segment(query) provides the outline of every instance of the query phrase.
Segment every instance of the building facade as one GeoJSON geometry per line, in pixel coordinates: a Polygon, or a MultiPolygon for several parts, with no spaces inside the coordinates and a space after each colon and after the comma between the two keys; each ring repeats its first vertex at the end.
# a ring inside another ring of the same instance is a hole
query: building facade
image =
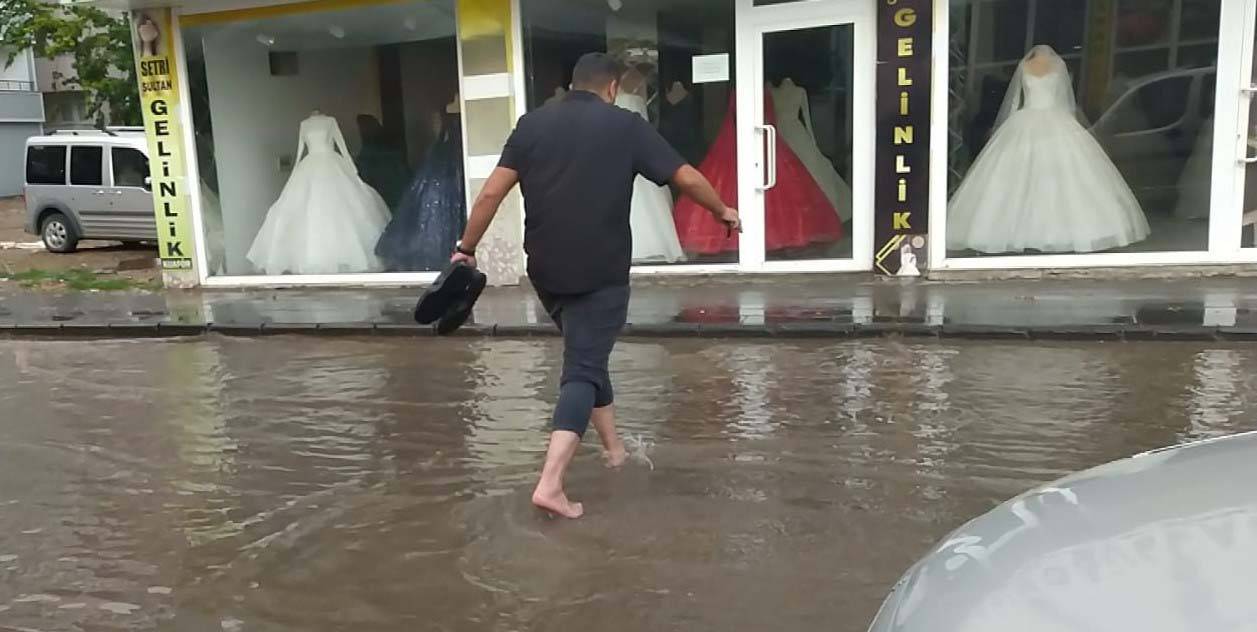
{"type": "Polygon", "coordinates": [[[98,122],[88,115],[89,105],[87,92],[67,80],[76,76],[73,57],[69,55],[63,55],[53,58],[36,58],[35,65],[38,82],[44,103],[47,127],[51,130],[64,128],[69,129],[93,126],[98,122]]]}
{"type": "MultiPolygon", "coordinates": [[[[44,113],[41,97],[36,80],[34,61],[29,51],[22,51],[15,55],[12,63],[0,68],[0,197],[21,195],[23,185],[25,140],[30,137],[41,133],[44,120],[44,113]]],[[[9,56],[9,52],[0,48],[0,67],[9,56]]]]}
{"type": "MultiPolygon", "coordinates": [[[[1255,0],[316,0],[309,2],[185,1],[175,7],[134,10],[143,92],[165,104],[146,108],[149,127],[174,169],[169,187],[155,186],[159,221],[179,247],[167,266],[186,283],[212,286],[421,284],[434,278],[517,117],[564,95],[575,59],[592,50],[610,51],[627,65],[619,104],[646,117],[744,213],[745,233],[731,237],[674,193],[637,183],[632,220],[637,274],[870,273],[910,276],[949,271],[1235,265],[1257,264],[1257,197],[1248,176],[1257,151],[1252,112],[1255,0]]],[[[495,283],[515,283],[523,273],[521,201],[512,198],[499,217],[480,257],[495,283]]]]}

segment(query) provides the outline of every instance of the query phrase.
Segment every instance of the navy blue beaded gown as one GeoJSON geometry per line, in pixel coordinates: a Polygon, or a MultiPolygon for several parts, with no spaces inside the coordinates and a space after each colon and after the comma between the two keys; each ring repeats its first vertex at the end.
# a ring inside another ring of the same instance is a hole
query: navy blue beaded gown
{"type": "Polygon", "coordinates": [[[375,251],[389,271],[435,271],[443,269],[448,263],[456,243],[464,230],[466,221],[461,126],[459,114],[444,114],[440,134],[428,151],[427,157],[403,195],[401,202],[378,242],[375,251]]]}

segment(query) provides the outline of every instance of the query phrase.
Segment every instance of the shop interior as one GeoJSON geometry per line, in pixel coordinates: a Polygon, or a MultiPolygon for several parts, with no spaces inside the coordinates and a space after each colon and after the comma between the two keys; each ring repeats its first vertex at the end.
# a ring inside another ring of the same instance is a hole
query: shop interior
{"type": "MultiPolygon", "coordinates": [[[[608,51],[626,66],[617,105],[636,112],[649,120],[685,159],[705,173],[728,204],[738,206],[736,147],[733,104],[736,68],[734,5],[730,0],[650,0],[630,3],[602,0],[521,0],[528,108],[533,110],[563,97],[570,84],[571,67],[584,52],[608,51]],[[728,54],[730,71],[726,77],[694,76],[695,61],[728,54]]],[[[852,253],[850,179],[852,150],[851,107],[852,30],[848,25],[774,34],[765,39],[766,103],[787,103],[780,122],[778,184],[767,194],[765,226],[768,260],[850,258],[852,253]]],[[[635,185],[631,215],[635,265],[732,264],[739,260],[739,235],[728,235],[702,208],[670,191],[640,179],[635,185]]]]}
{"type": "Polygon", "coordinates": [[[310,275],[441,270],[466,222],[457,50],[453,0],[426,0],[341,10],[311,11],[254,20],[183,25],[210,275],[310,275]]]}
{"type": "Polygon", "coordinates": [[[1208,248],[1213,126],[1220,12],[1218,0],[959,0],[951,3],[951,32],[947,248],[949,257],[1066,253],[1203,251],[1208,248]]]}

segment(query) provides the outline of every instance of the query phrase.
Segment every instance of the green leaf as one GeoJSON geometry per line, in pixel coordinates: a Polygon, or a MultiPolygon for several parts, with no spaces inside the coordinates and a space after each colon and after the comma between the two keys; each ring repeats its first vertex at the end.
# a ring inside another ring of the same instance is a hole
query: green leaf
{"type": "Polygon", "coordinates": [[[87,93],[89,116],[105,124],[107,111],[109,122],[125,125],[142,125],[135,64],[130,36],[130,23],[126,14],[107,12],[94,6],[79,4],[61,5],[38,0],[1,0],[0,5],[0,47],[8,51],[4,64],[11,64],[20,50],[31,49],[36,56],[50,59],[68,54],[74,61],[74,73],[61,79],[65,85],[78,87],[87,93]]]}

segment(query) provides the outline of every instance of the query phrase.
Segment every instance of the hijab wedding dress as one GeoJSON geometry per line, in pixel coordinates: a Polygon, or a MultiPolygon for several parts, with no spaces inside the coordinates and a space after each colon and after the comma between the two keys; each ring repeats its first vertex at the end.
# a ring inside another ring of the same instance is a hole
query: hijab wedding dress
{"type": "Polygon", "coordinates": [[[292,172],[278,199],[272,206],[247,255],[250,262],[267,275],[357,273],[377,271],[381,266],[373,251],[390,218],[388,207],[380,195],[360,178],[346,146],[338,124],[334,118],[316,113],[303,121],[300,126],[298,150],[292,172]]]}
{"type": "Polygon", "coordinates": [[[777,130],[781,137],[803,164],[824,193],[841,218],[846,222],[852,218],[852,190],[838,173],[832,161],[820,150],[814,133],[808,95],[804,88],[795,84],[792,79],[786,78],[777,86],[770,88],[777,117],[777,130]]]}

